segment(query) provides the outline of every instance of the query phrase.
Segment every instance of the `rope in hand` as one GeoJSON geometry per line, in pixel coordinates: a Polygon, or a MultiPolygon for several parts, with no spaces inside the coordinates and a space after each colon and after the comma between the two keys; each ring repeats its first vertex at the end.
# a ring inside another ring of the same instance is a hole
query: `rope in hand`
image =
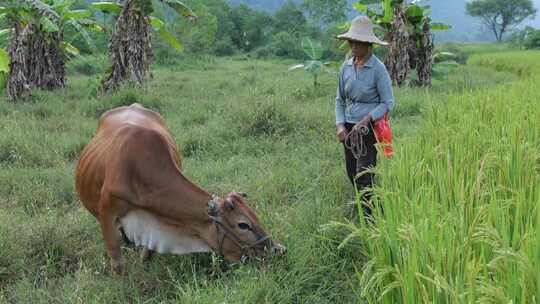
{"type": "Polygon", "coordinates": [[[345,139],[345,147],[351,151],[355,159],[359,159],[362,157],[367,155],[367,148],[364,142],[364,136],[368,134],[369,130],[367,126],[362,126],[360,127],[353,127],[351,131],[347,135],[345,139]]]}

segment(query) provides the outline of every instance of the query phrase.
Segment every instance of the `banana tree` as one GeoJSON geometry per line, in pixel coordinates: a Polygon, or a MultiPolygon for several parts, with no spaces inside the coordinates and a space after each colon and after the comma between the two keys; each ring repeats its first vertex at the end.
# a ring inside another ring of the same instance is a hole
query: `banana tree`
{"type": "Polygon", "coordinates": [[[393,10],[394,6],[402,3],[404,1],[394,0],[360,0],[357,2],[352,4],[352,7],[358,11],[368,16],[373,22],[381,27],[384,31],[385,35],[385,39],[388,40],[387,34],[389,35],[388,31],[390,30],[393,19],[393,10]]]}
{"type": "Polygon", "coordinates": [[[288,71],[293,71],[298,69],[302,69],[313,76],[313,82],[315,88],[319,85],[318,80],[319,76],[324,72],[332,73],[332,70],[328,69],[328,66],[332,63],[321,61],[323,50],[322,46],[320,42],[315,42],[308,38],[304,38],[302,41],[302,46],[303,50],[308,59],[305,63],[301,64],[297,64],[289,67],[288,71]]]}
{"type": "Polygon", "coordinates": [[[423,6],[419,4],[423,1],[415,0],[411,1],[399,0],[362,0],[352,5],[355,9],[369,16],[376,24],[380,25],[384,33],[385,40],[390,43],[390,47],[389,54],[385,60],[385,64],[388,70],[393,83],[399,86],[407,83],[407,78],[411,69],[416,69],[418,76],[418,84],[422,86],[429,86],[431,81],[433,58],[433,38],[430,30],[446,30],[451,26],[440,23],[433,23],[430,17],[431,10],[429,6],[423,6]]]}
{"type": "MultiPolygon", "coordinates": [[[[109,53],[112,64],[111,74],[104,80],[102,88],[103,93],[115,91],[125,82],[130,82],[138,86],[143,86],[151,77],[150,66],[153,60],[153,55],[151,43],[152,29],[156,32],[174,48],[179,52],[183,50],[183,46],[167,28],[165,23],[152,15],[154,9],[152,0],[124,0],[123,3],[111,2],[100,2],[91,4],[94,8],[106,13],[117,16],[116,24],[109,42],[109,53]]],[[[195,13],[179,0],[159,0],[179,15],[187,18],[192,21],[196,20],[195,13]]]]}
{"type": "Polygon", "coordinates": [[[69,0],[11,0],[1,2],[4,6],[0,8],[0,19],[6,20],[8,27],[2,30],[6,35],[9,43],[7,52],[3,52],[0,56],[9,55],[1,61],[9,61],[9,68],[7,74],[7,94],[8,100],[14,102],[29,95],[33,88],[37,88],[50,90],[66,86],[66,75],[65,62],[69,55],[78,54],[78,50],[64,39],[64,29],[71,26],[91,44],[91,39],[86,29],[100,30],[99,26],[92,20],[93,14],[89,11],[71,9],[75,1],[69,0]]]}
{"type": "Polygon", "coordinates": [[[370,17],[374,23],[379,25],[384,33],[384,38],[389,44],[389,52],[385,62],[388,71],[393,84],[400,86],[405,84],[410,71],[409,55],[408,53],[409,33],[407,28],[405,11],[407,4],[405,0],[362,0],[352,5],[354,8],[370,17]]]}
{"type": "Polygon", "coordinates": [[[430,86],[433,72],[433,56],[434,47],[432,30],[447,30],[451,28],[450,26],[445,24],[432,22],[430,17],[431,9],[429,6],[421,6],[415,3],[408,6],[406,12],[407,19],[410,37],[409,45],[408,49],[411,69],[416,69],[418,77],[417,85],[422,86],[430,86]]]}

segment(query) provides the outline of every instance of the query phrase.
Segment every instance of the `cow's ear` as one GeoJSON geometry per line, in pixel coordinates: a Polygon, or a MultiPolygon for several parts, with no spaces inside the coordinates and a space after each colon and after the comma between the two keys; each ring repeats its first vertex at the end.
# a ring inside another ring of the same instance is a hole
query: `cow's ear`
{"type": "Polygon", "coordinates": [[[219,207],[216,201],[213,200],[208,202],[207,211],[210,216],[217,216],[219,212],[219,207]]]}
{"type": "Polygon", "coordinates": [[[225,201],[225,205],[227,209],[232,210],[234,210],[235,207],[234,202],[232,199],[228,198],[225,201]]]}

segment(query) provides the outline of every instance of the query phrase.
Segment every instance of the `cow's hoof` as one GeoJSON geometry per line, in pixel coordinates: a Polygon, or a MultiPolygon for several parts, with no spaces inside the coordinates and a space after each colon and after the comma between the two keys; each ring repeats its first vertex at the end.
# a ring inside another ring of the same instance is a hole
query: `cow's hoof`
{"type": "Polygon", "coordinates": [[[120,261],[111,261],[111,266],[112,270],[115,274],[120,275],[122,274],[124,270],[123,263],[120,261]]]}

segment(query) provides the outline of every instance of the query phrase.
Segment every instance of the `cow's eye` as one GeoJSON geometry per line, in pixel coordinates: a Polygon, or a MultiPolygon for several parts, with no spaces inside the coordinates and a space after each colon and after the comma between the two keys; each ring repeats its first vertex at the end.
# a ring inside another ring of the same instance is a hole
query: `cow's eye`
{"type": "Polygon", "coordinates": [[[250,230],[250,228],[249,224],[242,222],[240,223],[238,223],[238,227],[242,230],[250,230]]]}

